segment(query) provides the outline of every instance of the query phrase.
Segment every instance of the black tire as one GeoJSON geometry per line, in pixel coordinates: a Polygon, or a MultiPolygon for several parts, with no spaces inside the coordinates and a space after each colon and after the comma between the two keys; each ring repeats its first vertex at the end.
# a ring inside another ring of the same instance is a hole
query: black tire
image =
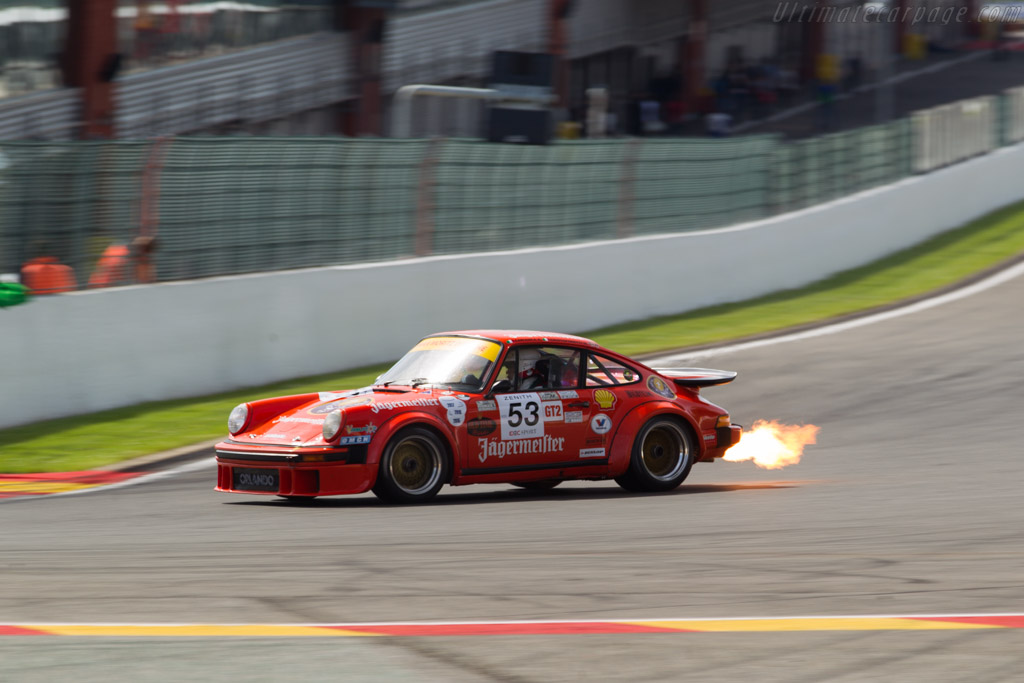
{"type": "Polygon", "coordinates": [[[513,486],[519,487],[531,491],[543,491],[550,490],[561,484],[563,480],[551,479],[541,480],[515,482],[511,482],[513,486]]]}
{"type": "Polygon", "coordinates": [[[679,419],[668,417],[657,417],[646,423],[639,433],[634,443],[629,467],[626,472],[614,480],[625,490],[637,492],[661,492],[675,489],[687,478],[696,456],[696,443],[691,429],[679,419]]]}
{"type": "Polygon", "coordinates": [[[401,430],[393,436],[385,448],[379,464],[376,482],[372,492],[383,501],[391,503],[422,503],[434,497],[448,479],[449,465],[447,450],[435,433],[423,427],[410,427],[401,430]]]}

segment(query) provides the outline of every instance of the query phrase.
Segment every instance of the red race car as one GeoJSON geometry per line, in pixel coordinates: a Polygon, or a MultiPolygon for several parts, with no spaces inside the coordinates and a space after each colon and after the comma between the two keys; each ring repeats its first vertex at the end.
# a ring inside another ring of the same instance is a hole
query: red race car
{"type": "Polygon", "coordinates": [[[530,489],[548,489],[565,480],[613,480],[629,491],[668,491],[680,485],[696,461],[712,461],[740,440],[741,426],[732,424],[728,412],[700,396],[699,388],[731,382],[737,373],[707,369],[655,370],[580,337],[546,332],[477,330],[434,334],[423,339],[372,386],[352,391],[315,393],[254,401],[237,406],[228,418],[230,437],[217,445],[218,491],[279,495],[292,500],[371,491],[387,502],[413,503],[431,499],[444,484],[508,483],[530,489]]]}

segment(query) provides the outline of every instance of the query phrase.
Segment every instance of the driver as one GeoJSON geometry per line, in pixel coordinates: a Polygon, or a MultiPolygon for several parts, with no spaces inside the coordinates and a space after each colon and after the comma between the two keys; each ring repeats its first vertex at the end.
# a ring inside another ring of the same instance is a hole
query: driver
{"type": "Polygon", "coordinates": [[[520,349],[518,370],[519,380],[519,390],[523,391],[544,388],[547,378],[544,356],[538,349],[530,348],[520,349]]]}
{"type": "Polygon", "coordinates": [[[555,388],[561,385],[563,367],[565,363],[558,356],[535,349],[525,349],[520,352],[519,366],[520,370],[520,391],[555,388]]]}

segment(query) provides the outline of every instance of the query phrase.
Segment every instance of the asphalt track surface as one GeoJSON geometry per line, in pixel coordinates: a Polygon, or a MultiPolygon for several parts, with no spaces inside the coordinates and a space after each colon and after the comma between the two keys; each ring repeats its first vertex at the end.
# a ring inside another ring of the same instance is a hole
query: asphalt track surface
{"type": "MultiPolygon", "coordinates": [[[[827,335],[701,356],[702,364],[740,371],[737,382],[707,392],[743,424],[761,418],[820,425],[819,444],[808,449],[800,465],[764,472],[747,463],[699,465],[679,490],[663,495],[629,495],[610,483],[575,483],[541,494],[499,486],[446,488],[433,505],[387,508],[370,496],[328,499],[301,508],[268,499],[214,493],[212,466],[124,488],[0,503],[0,623],[314,624],[404,621],[587,620],[1024,613],[1024,468],[1020,414],[1024,404],[1024,275],[993,288],[932,308],[827,335]]],[[[834,630],[812,628],[804,631],[303,638],[0,636],[0,681],[247,680],[571,681],[581,679],[639,681],[1024,681],[1024,629],[834,630]]]]}

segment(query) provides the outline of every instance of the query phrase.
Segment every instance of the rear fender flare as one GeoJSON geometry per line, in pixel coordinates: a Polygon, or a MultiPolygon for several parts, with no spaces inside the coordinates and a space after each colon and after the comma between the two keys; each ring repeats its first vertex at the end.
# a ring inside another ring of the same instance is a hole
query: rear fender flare
{"type": "MultiPolygon", "coordinates": [[[[677,404],[666,401],[651,401],[635,407],[623,418],[615,432],[609,452],[609,477],[617,477],[623,475],[629,467],[634,443],[637,435],[645,423],[656,416],[667,415],[681,419],[689,426],[693,435],[698,436],[700,432],[693,417],[680,408],[677,404]]],[[[704,445],[701,439],[694,438],[699,453],[695,453],[694,462],[698,461],[703,457],[704,445]]]]}

